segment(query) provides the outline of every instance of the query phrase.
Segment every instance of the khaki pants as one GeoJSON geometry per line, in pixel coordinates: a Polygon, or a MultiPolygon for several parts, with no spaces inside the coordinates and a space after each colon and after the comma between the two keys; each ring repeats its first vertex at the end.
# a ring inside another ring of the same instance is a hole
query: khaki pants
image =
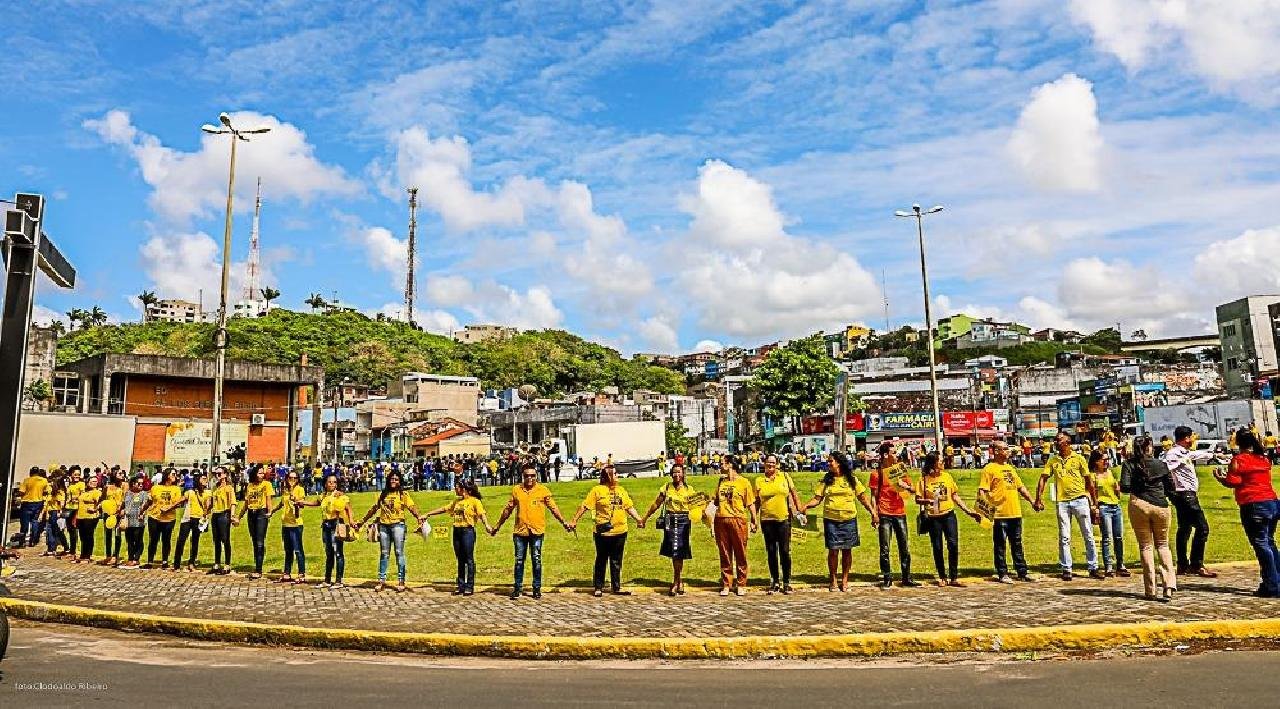
{"type": "Polygon", "coordinates": [[[726,588],[735,585],[740,588],[745,588],[747,584],[748,566],[746,554],[747,532],[747,519],[718,517],[714,521],[715,540],[719,554],[722,582],[722,587],[726,588]]]}
{"type": "Polygon", "coordinates": [[[1139,542],[1145,593],[1148,597],[1155,596],[1156,590],[1157,553],[1159,564],[1159,569],[1164,585],[1167,589],[1176,590],[1177,586],[1171,552],[1168,542],[1168,533],[1170,528],[1171,512],[1170,508],[1161,508],[1135,497],[1131,497],[1128,508],[1131,525],[1139,542]]]}

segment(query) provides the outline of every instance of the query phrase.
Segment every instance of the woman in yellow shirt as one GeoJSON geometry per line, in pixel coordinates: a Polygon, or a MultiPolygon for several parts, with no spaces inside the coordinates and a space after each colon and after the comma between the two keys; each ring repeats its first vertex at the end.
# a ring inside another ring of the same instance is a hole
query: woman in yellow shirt
{"type": "Polygon", "coordinates": [[[214,549],[214,563],[208,574],[225,575],[231,573],[231,529],[233,516],[237,504],[235,489],[225,468],[221,467],[215,469],[215,486],[212,492],[210,507],[210,524],[214,549]]]}
{"type": "Polygon", "coordinates": [[[193,488],[183,494],[183,509],[173,561],[172,570],[177,572],[181,565],[181,560],[186,542],[190,537],[191,545],[186,567],[187,572],[195,572],[195,561],[198,554],[199,540],[204,527],[208,525],[212,504],[212,492],[207,489],[207,474],[198,470],[193,477],[193,488]]]}
{"type": "Polygon", "coordinates": [[[706,498],[687,485],[685,467],[680,464],[673,464],[670,473],[671,479],[659,492],[657,497],[640,521],[642,527],[660,506],[665,508],[659,521],[663,534],[659,554],[672,560],[673,580],[668,592],[668,596],[683,595],[685,591],[682,576],[684,562],[692,558],[691,543],[691,522],[690,513],[696,497],[706,498]]]}
{"type": "Polygon", "coordinates": [[[113,469],[108,475],[101,504],[106,558],[101,563],[105,565],[118,566],[120,550],[123,538],[123,530],[119,527],[120,514],[125,493],[128,486],[126,472],[118,469],[113,469]]]}
{"type": "Polygon", "coordinates": [[[1130,577],[1131,573],[1126,568],[1123,561],[1123,542],[1124,528],[1123,515],[1120,504],[1118,481],[1109,466],[1110,456],[1100,451],[1095,451],[1089,458],[1089,468],[1094,477],[1095,506],[1098,510],[1098,521],[1101,529],[1104,572],[1107,577],[1130,577]]]}
{"type": "Polygon", "coordinates": [[[426,517],[447,513],[452,516],[452,542],[457,564],[456,589],[452,595],[470,595],[474,594],[475,563],[476,523],[482,522],[487,532],[494,533],[481,502],[482,495],[473,481],[465,479],[456,479],[454,488],[457,498],[448,504],[426,513],[426,517]]]}
{"type": "Polygon", "coordinates": [[[329,475],[324,480],[325,494],[319,504],[322,521],[322,542],[325,548],[326,561],[324,582],[320,584],[321,588],[331,587],[339,589],[343,587],[343,579],[345,568],[344,546],[346,541],[345,536],[339,528],[340,523],[354,529],[356,525],[349,497],[340,488],[337,476],[329,475]],[[333,582],[336,567],[336,582],[333,582]]]}
{"type": "Polygon", "coordinates": [[[78,509],[76,513],[75,526],[79,537],[80,553],[74,563],[92,563],[92,556],[95,531],[100,519],[100,506],[102,495],[97,476],[92,474],[87,481],[85,491],[78,496],[78,509]]]}
{"type": "Polygon", "coordinates": [[[154,568],[155,558],[158,545],[162,547],[162,569],[168,569],[172,535],[176,517],[176,510],[183,502],[182,490],[176,483],[176,470],[169,468],[162,473],[161,484],[153,486],[150,491],[150,497],[141,510],[147,517],[148,539],[148,561],[142,568],[147,569],[154,568]]]}
{"type": "Polygon", "coordinates": [[[966,505],[960,496],[957,484],[951,474],[944,469],[935,453],[929,453],[924,457],[921,480],[916,489],[916,502],[925,514],[937,576],[936,581],[938,586],[964,587],[963,582],[958,581],[958,524],[955,512],[956,507],[976,521],[980,521],[980,516],[966,505]],[[946,563],[944,566],[943,549],[944,540],[947,551],[946,563]]]}
{"type": "Polygon", "coordinates": [[[236,519],[236,525],[247,515],[249,522],[249,532],[254,555],[255,569],[247,578],[254,580],[261,578],[265,554],[265,541],[269,519],[273,509],[274,489],[269,481],[261,478],[261,468],[254,466],[248,469],[249,482],[245,490],[244,502],[236,519]]]}
{"type": "Polygon", "coordinates": [[[305,488],[300,484],[298,472],[291,470],[287,474],[280,493],[281,500],[275,511],[282,511],[282,524],[281,528],[284,551],[284,565],[283,574],[276,583],[305,583],[305,555],[303,547],[303,527],[302,508],[319,506],[319,501],[307,501],[305,488]],[[291,577],[292,565],[296,559],[299,577],[295,579],[291,577]]]}
{"type": "Polygon", "coordinates": [[[868,491],[864,484],[853,476],[851,463],[847,455],[839,451],[833,451],[828,458],[828,471],[815,490],[815,496],[803,507],[806,511],[822,504],[823,510],[824,540],[827,551],[827,562],[829,574],[829,591],[847,591],[848,579],[852,565],[852,549],[860,544],[856,515],[857,511],[855,501],[867,509],[871,517],[871,526],[876,527],[879,523],[878,512],[869,500],[868,491]],[[837,578],[837,564],[841,570],[837,578]]]}
{"type": "Polygon", "coordinates": [[[46,490],[46,497],[40,519],[44,526],[46,538],[46,550],[41,556],[53,556],[60,559],[68,549],[66,526],[66,520],[62,514],[66,506],[66,477],[53,477],[46,490]]]}
{"type": "Polygon", "coordinates": [[[386,483],[376,503],[369,510],[357,526],[362,527],[376,513],[380,546],[379,578],[375,591],[384,590],[389,563],[390,554],[393,546],[396,554],[398,577],[397,592],[407,592],[406,579],[406,559],[404,555],[404,548],[406,532],[406,511],[412,514],[420,526],[426,518],[421,514],[409,493],[404,489],[402,475],[398,472],[393,472],[387,476],[386,483]]]}
{"type": "Polygon", "coordinates": [[[790,583],[792,565],[790,551],[792,510],[801,510],[801,504],[793,481],[789,475],[780,471],[777,456],[770,454],[764,460],[764,475],[755,480],[756,504],[759,522],[766,549],[771,579],[770,594],[777,592],[789,595],[793,590],[790,583]]]}
{"type": "Polygon", "coordinates": [[[758,527],[756,515],[755,492],[749,481],[740,475],[740,461],[735,455],[725,455],[720,466],[722,476],[716,487],[716,511],[713,527],[721,568],[721,596],[728,596],[731,590],[738,596],[745,596],[748,574],[748,563],[746,553],[748,534],[748,517],[750,522],[750,532],[755,533],[758,527]]]}
{"type": "Polygon", "coordinates": [[[612,592],[616,595],[631,595],[621,588],[621,570],[628,528],[627,519],[631,517],[643,528],[644,522],[635,509],[631,497],[618,483],[616,467],[607,466],[601,470],[600,483],[591,489],[581,505],[569,526],[575,527],[580,518],[588,511],[592,512],[595,525],[593,537],[596,552],[593,570],[594,597],[603,596],[603,585],[606,565],[608,567],[612,592]]]}

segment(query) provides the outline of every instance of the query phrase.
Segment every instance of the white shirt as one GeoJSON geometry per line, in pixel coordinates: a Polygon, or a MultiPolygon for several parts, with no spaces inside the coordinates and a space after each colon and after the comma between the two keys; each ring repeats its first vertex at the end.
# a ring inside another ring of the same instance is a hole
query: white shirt
{"type": "Polygon", "coordinates": [[[1195,470],[1195,461],[1209,459],[1212,453],[1192,451],[1176,443],[1171,449],[1163,454],[1162,458],[1173,476],[1175,490],[1181,492],[1194,492],[1198,491],[1199,480],[1195,470]]]}

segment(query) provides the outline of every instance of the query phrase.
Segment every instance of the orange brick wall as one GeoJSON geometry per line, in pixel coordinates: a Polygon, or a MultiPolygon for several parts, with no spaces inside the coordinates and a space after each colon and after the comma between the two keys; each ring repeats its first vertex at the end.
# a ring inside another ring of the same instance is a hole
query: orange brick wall
{"type": "MultiPolygon", "coordinates": [[[[259,462],[280,461],[287,458],[288,426],[250,426],[247,443],[247,462],[259,462]]],[[[164,460],[167,423],[139,423],[135,425],[133,452],[133,461],[159,462],[164,460]]]]}
{"type": "Polygon", "coordinates": [[[146,423],[138,422],[135,427],[133,454],[133,461],[159,462],[164,460],[165,444],[167,425],[163,423],[146,423]]]}
{"type": "MultiPolygon", "coordinates": [[[[144,417],[211,418],[212,414],[214,385],[212,381],[140,375],[127,375],[125,413],[144,417]]],[[[224,392],[225,401],[224,416],[225,420],[248,420],[253,413],[263,413],[269,421],[287,421],[290,386],[281,384],[234,382],[227,382],[224,392]]]]}

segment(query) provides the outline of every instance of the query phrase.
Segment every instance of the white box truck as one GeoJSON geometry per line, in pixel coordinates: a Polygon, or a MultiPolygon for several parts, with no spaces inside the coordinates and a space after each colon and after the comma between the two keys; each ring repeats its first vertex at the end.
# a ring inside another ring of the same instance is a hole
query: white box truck
{"type": "Polygon", "coordinates": [[[656,458],[665,452],[665,427],[662,421],[573,424],[566,427],[562,449],[559,440],[554,444],[557,452],[564,451],[570,461],[580,461],[584,468],[589,468],[594,460],[606,461],[611,456],[620,473],[625,475],[643,470],[656,470],[656,458]]]}

